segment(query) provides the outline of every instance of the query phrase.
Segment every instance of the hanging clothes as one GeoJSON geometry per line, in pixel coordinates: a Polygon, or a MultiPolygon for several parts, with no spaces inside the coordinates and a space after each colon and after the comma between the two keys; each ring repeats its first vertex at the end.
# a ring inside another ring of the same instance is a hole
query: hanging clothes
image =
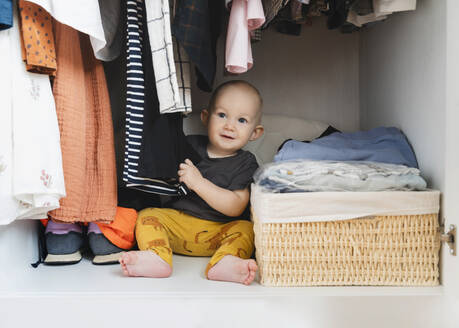
{"type": "Polygon", "coordinates": [[[122,46],[123,24],[121,24],[121,0],[112,0],[108,1],[104,0],[99,0],[99,6],[101,18],[106,44],[97,51],[95,53],[96,58],[103,61],[111,61],[117,58],[121,53],[122,46]]]}
{"type": "Polygon", "coordinates": [[[189,113],[192,111],[191,94],[191,62],[187,54],[181,45],[177,41],[175,37],[173,37],[174,58],[175,64],[176,72],[179,94],[179,103],[175,107],[175,112],[189,113]]]}
{"type": "Polygon", "coordinates": [[[226,45],[225,66],[228,72],[237,74],[244,73],[253,66],[253,62],[249,32],[262,26],[265,20],[262,3],[261,0],[233,0],[232,2],[226,41],[226,45]]]}
{"type": "Polygon", "coordinates": [[[15,8],[14,13],[14,23],[11,29],[0,31],[0,49],[9,49],[0,53],[0,69],[2,73],[0,80],[0,143],[0,202],[1,206],[0,219],[0,224],[7,224],[16,219],[39,219],[47,217],[47,212],[59,207],[59,199],[65,196],[65,189],[56,108],[48,75],[27,72],[21,57],[20,34],[18,27],[18,16],[15,8]]]}
{"type": "Polygon", "coordinates": [[[416,8],[416,0],[373,0],[373,5],[375,13],[379,15],[379,14],[384,13],[389,13],[389,14],[394,12],[405,11],[415,10],[416,8]]]}
{"type": "Polygon", "coordinates": [[[96,223],[99,228],[101,232],[111,243],[120,248],[128,250],[134,246],[135,242],[135,238],[134,233],[137,216],[137,210],[130,208],[117,207],[115,217],[113,221],[109,224],[100,223],[96,223]]]}
{"type": "MultiPolygon", "coordinates": [[[[97,59],[105,60],[104,51],[107,46],[101,12],[99,5],[99,0],[83,0],[73,1],[51,0],[28,0],[31,2],[35,3],[44,9],[59,22],[69,26],[85,34],[89,35],[94,54],[97,59]]],[[[107,3],[106,6],[116,5],[117,0],[111,0],[109,1],[103,1],[103,3],[107,3]]]]}
{"type": "Polygon", "coordinates": [[[312,23],[308,14],[308,10],[309,6],[304,4],[297,0],[291,0],[285,7],[281,9],[276,17],[272,20],[270,24],[275,28],[277,32],[290,35],[299,36],[301,33],[303,23],[308,25],[312,23]]]}
{"type": "MultiPolygon", "coordinates": [[[[272,20],[276,17],[278,13],[290,0],[263,0],[263,5],[265,17],[265,23],[263,27],[266,28],[271,21],[272,20]]],[[[227,2],[230,0],[226,0],[227,2]]]]}
{"type": "Polygon", "coordinates": [[[347,22],[351,23],[356,26],[359,27],[371,22],[374,22],[386,19],[389,15],[395,12],[416,10],[416,0],[359,0],[352,6],[347,17],[347,22]],[[364,9],[368,8],[372,9],[370,11],[366,10],[361,11],[362,7],[364,9]]]}
{"type": "Polygon", "coordinates": [[[361,27],[369,22],[373,22],[383,20],[387,18],[388,16],[384,14],[379,15],[374,12],[373,0],[359,0],[354,3],[350,8],[347,18],[347,22],[352,24],[358,27],[361,27]]]}
{"type": "Polygon", "coordinates": [[[67,197],[62,200],[60,208],[49,213],[52,219],[65,222],[90,222],[94,221],[111,222],[115,216],[117,200],[116,187],[116,176],[113,131],[109,97],[102,63],[95,59],[88,37],[68,26],[54,21],[58,67],[53,89],[58,114],[67,197]]]}
{"type": "Polygon", "coordinates": [[[146,25],[145,9],[143,1],[139,0],[127,1],[127,79],[126,120],[126,134],[123,179],[127,187],[134,188],[147,192],[169,195],[178,195],[186,193],[186,189],[178,183],[177,178],[178,165],[187,158],[196,161],[200,158],[188,144],[183,133],[183,124],[181,115],[177,113],[160,115],[153,66],[148,32],[142,28],[146,25]]]}
{"type": "Polygon", "coordinates": [[[342,27],[346,22],[352,1],[344,0],[328,0],[329,9],[326,13],[327,17],[327,27],[330,29],[334,29],[342,27]]]}
{"type": "Polygon", "coordinates": [[[171,6],[168,0],[157,1],[155,0],[145,0],[147,23],[152,58],[155,77],[156,88],[159,101],[159,110],[161,114],[178,112],[187,113],[192,112],[191,99],[191,91],[190,62],[185,52],[177,42],[176,38],[172,38],[170,16],[171,6]]]}
{"type": "Polygon", "coordinates": [[[177,79],[171,31],[170,24],[169,0],[145,0],[147,20],[146,19],[150,43],[151,53],[155,77],[156,88],[159,101],[159,109],[160,113],[171,113],[181,111],[176,107],[180,105],[180,98],[177,79]]]}
{"type": "Polygon", "coordinates": [[[179,43],[184,49],[196,69],[197,85],[201,90],[209,92],[212,91],[216,68],[216,49],[217,39],[221,31],[223,12],[223,4],[221,1],[207,0],[180,0],[176,8],[174,20],[172,26],[172,33],[177,39],[179,43]]]}
{"type": "Polygon", "coordinates": [[[13,24],[13,13],[12,0],[0,0],[0,30],[2,30],[10,28],[13,24]]]}
{"type": "Polygon", "coordinates": [[[20,24],[20,29],[22,36],[21,40],[22,58],[26,64],[26,69],[32,72],[46,74],[54,76],[57,68],[55,51],[54,38],[51,16],[39,6],[27,1],[19,0],[20,24]]]}

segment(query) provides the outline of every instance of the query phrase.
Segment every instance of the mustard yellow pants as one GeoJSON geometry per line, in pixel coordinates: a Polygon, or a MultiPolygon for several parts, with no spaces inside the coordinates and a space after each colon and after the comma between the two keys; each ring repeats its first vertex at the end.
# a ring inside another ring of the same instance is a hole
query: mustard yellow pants
{"type": "Polygon", "coordinates": [[[210,268],[226,255],[231,255],[246,259],[250,258],[254,249],[254,240],[253,225],[250,221],[241,220],[224,223],[210,221],[197,218],[177,210],[166,208],[148,208],[139,212],[135,230],[139,250],[151,250],[157,254],[172,267],[172,253],[194,256],[212,256],[205,270],[206,277],[210,268]]]}

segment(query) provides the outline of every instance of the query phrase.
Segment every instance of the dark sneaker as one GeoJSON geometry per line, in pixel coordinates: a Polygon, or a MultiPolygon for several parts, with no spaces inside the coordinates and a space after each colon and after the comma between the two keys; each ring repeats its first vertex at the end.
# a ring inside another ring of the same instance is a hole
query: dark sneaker
{"type": "Polygon", "coordinates": [[[60,264],[74,264],[79,262],[82,258],[80,250],[83,244],[83,237],[82,233],[77,233],[72,231],[66,234],[61,234],[45,233],[45,240],[48,253],[44,261],[45,264],[59,265],[60,264]]]}
{"type": "Polygon", "coordinates": [[[97,265],[108,264],[118,264],[120,256],[125,250],[116,246],[107,239],[100,231],[96,224],[90,222],[88,229],[88,239],[89,247],[95,256],[93,257],[92,263],[97,265]]]}
{"type": "Polygon", "coordinates": [[[84,241],[82,229],[78,224],[66,223],[56,223],[50,220],[46,226],[45,235],[45,241],[48,255],[46,257],[44,261],[45,264],[55,265],[74,264],[79,262],[82,257],[80,250],[83,245],[84,241]]]}

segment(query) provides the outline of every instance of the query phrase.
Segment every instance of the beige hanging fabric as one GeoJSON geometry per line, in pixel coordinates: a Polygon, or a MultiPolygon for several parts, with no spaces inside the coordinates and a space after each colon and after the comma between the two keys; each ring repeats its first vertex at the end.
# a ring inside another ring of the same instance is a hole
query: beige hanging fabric
{"type": "Polygon", "coordinates": [[[50,217],[55,220],[65,222],[112,222],[115,216],[117,199],[116,186],[116,173],[113,132],[111,113],[108,91],[104,72],[101,62],[95,59],[88,36],[78,32],[70,27],[54,20],[54,27],[58,68],[53,88],[59,123],[65,182],[67,195],[61,202],[61,207],[49,213],[50,217]]]}

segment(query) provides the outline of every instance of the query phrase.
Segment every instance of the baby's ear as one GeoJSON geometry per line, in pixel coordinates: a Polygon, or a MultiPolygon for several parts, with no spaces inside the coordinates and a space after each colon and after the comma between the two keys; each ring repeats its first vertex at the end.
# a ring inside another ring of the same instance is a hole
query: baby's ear
{"type": "Polygon", "coordinates": [[[205,126],[207,127],[209,117],[209,113],[207,109],[203,109],[201,112],[200,117],[201,115],[201,120],[204,125],[205,126]]]}
{"type": "Polygon", "coordinates": [[[263,135],[264,131],[264,127],[261,125],[257,125],[254,129],[251,136],[249,140],[252,141],[256,140],[257,139],[263,135]]]}

